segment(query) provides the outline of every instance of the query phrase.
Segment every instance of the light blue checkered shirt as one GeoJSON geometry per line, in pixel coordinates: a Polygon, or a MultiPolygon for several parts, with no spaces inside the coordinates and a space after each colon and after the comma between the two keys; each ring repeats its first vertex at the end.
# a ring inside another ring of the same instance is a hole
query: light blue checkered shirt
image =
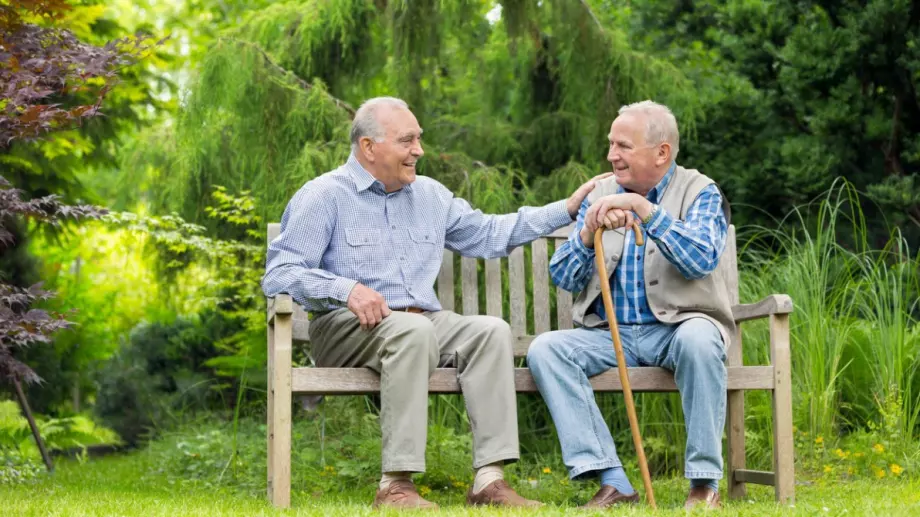
{"type": "MultiPolygon", "coordinates": [[[[646,235],[655,241],[662,254],[688,279],[703,278],[714,270],[724,249],[727,232],[727,223],[722,210],[722,197],[717,186],[713,183],[703,189],[690,207],[684,220],[677,219],[660,208],[645,227],[646,235]]],[[[611,278],[611,288],[618,324],[649,324],[657,321],[648,303],[644,282],[644,251],[635,244],[634,232],[627,230],[624,252],[611,278]]],[[[589,204],[586,199],[581,206],[573,233],[554,253],[549,266],[551,277],[556,285],[571,292],[578,292],[584,289],[595,273],[594,250],[586,247],[579,236],[589,204]]],[[[676,164],[672,164],[662,180],[645,197],[653,203],[658,203],[661,195],[673,177],[676,164]]],[[[602,298],[598,297],[592,309],[602,320],[606,319],[602,298]]],[[[617,192],[625,192],[621,186],[617,192]]]]}
{"type": "Polygon", "coordinates": [[[441,265],[444,247],[469,257],[493,258],[507,255],[514,248],[573,222],[562,200],[539,208],[521,207],[516,214],[485,215],[432,178],[418,176],[415,182],[395,192],[386,193],[383,184],[366,171],[352,154],[346,164],[307,183],[293,196],[282,217],[280,234],[268,247],[266,273],[261,282],[266,296],[287,293],[308,310],[322,312],[346,306],[349,293],[358,281],[382,294],[390,308],[419,307],[426,310],[441,310],[433,287],[441,265]]]}

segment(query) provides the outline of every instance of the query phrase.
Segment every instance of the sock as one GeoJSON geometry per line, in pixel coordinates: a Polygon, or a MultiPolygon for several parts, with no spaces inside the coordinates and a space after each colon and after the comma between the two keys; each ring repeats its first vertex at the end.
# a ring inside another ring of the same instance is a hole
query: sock
{"type": "Polygon", "coordinates": [[[599,477],[601,484],[613,487],[622,494],[627,495],[632,495],[635,491],[628,479],[623,468],[621,467],[614,467],[599,471],[599,477]]]}
{"type": "Polygon", "coordinates": [[[402,480],[406,480],[411,481],[410,472],[386,472],[382,474],[382,476],[379,485],[379,490],[386,490],[393,481],[402,480]]]}
{"type": "Polygon", "coordinates": [[[495,481],[503,479],[503,462],[499,462],[493,464],[487,465],[478,469],[475,475],[473,487],[473,494],[478,493],[487,486],[495,481]]]}
{"type": "Polygon", "coordinates": [[[691,479],[691,488],[704,487],[708,487],[717,492],[718,492],[718,479],[691,479]]]}

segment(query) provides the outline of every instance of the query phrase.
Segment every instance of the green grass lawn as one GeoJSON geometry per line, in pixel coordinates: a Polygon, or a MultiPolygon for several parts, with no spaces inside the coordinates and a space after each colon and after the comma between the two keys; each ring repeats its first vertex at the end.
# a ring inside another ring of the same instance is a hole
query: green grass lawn
{"type": "MultiPolygon", "coordinates": [[[[132,516],[177,515],[200,516],[225,515],[369,515],[394,514],[398,512],[377,512],[369,508],[374,488],[342,486],[341,491],[315,495],[294,489],[292,510],[282,511],[271,508],[262,493],[247,493],[226,488],[209,488],[181,482],[171,482],[151,469],[151,458],[142,452],[130,455],[92,460],[85,463],[59,460],[56,472],[31,483],[0,486],[0,499],[5,515],[79,516],[92,515],[119,515],[132,516]]],[[[791,507],[780,507],[773,502],[771,488],[751,486],[746,500],[727,502],[724,515],[893,515],[920,516],[920,481],[907,479],[898,480],[802,483],[797,488],[797,503],[791,507]]],[[[520,488],[522,494],[548,502],[547,506],[538,510],[518,510],[470,509],[464,506],[459,490],[434,490],[428,497],[442,505],[441,515],[556,515],[565,513],[586,514],[573,508],[580,501],[567,501],[575,492],[574,487],[549,482],[547,487],[526,485],[520,488]]],[[[687,487],[682,479],[657,479],[655,485],[661,515],[684,515],[681,505],[687,487]]],[[[617,510],[618,515],[655,515],[645,504],[636,508],[617,510]]]]}

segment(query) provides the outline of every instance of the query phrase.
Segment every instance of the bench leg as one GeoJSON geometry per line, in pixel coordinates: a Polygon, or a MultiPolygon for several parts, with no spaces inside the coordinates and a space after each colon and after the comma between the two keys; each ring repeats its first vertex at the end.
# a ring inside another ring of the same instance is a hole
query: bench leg
{"type": "Polygon", "coordinates": [[[775,491],[777,501],[789,504],[794,503],[794,439],[792,429],[792,397],[790,335],[788,314],[770,315],[771,361],[774,369],[773,413],[774,435],[774,457],[775,491]]]}
{"type": "MultiPolygon", "coordinates": [[[[727,392],[726,444],[727,454],[727,494],[730,499],[740,499],[746,496],[746,484],[736,480],[735,470],[745,469],[746,463],[746,457],[744,407],[744,392],[741,390],[727,392]]],[[[742,342],[741,328],[737,326],[732,341],[732,346],[727,350],[726,367],[743,367],[742,342]]]]}
{"type": "Polygon", "coordinates": [[[272,504],[277,507],[286,508],[290,506],[291,462],[291,412],[292,324],[291,315],[276,315],[273,322],[268,323],[268,406],[267,413],[268,435],[267,484],[268,496],[272,504]]]}
{"type": "Polygon", "coordinates": [[[728,391],[726,428],[727,440],[727,491],[729,499],[740,499],[746,496],[746,484],[736,480],[735,471],[745,469],[746,463],[744,407],[744,391],[728,391]]]}

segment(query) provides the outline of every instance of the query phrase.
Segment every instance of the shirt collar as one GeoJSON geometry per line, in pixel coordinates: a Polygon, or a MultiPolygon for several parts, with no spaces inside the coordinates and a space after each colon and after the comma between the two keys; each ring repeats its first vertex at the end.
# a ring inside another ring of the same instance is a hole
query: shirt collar
{"type": "MultiPolygon", "coordinates": [[[[385,195],[388,194],[383,183],[378,180],[369,172],[364,168],[353,153],[351,153],[345,165],[345,168],[352,178],[355,184],[356,190],[358,194],[375,186],[374,190],[385,195]]],[[[406,186],[395,192],[403,191],[412,192],[412,184],[406,186]]]]}
{"type": "MultiPolygon", "coordinates": [[[[666,189],[673,177],[676,166],[676,162],[672,161],[670,166],[667,172],[655,187],[650,190],[646,196],[648,200],[654,203],[658,203],[663,193],[666,189]]],[[[619,192],[625,192],[624,188],[621,185],[618,189],[619,192]]]]}
{"type": "Polygon", "coordinates": [[[375,182],[380,182],[362,166],[353,153],[351,153],[345,165],[346,170],[350,175],[355,183],[356,191],[360,193],[370,188],[375,182]]]}

